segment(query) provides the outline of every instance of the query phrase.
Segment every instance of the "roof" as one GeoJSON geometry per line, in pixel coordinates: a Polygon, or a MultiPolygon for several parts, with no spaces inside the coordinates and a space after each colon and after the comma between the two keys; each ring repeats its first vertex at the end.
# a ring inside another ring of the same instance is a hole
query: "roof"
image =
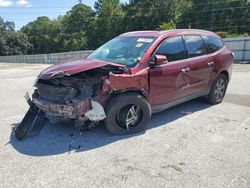
{"type": "Polygon", "coordinates": [[[122,34],[119,36],[126,37],[138,36],[143,37],[156,37],[165,36],[176,35],[193,34],[212,35],[216,35],[215,33],[208,31],[204,30],[192,29],[173,29],[175,30],[158,31],[135,31],[122,34]]]}

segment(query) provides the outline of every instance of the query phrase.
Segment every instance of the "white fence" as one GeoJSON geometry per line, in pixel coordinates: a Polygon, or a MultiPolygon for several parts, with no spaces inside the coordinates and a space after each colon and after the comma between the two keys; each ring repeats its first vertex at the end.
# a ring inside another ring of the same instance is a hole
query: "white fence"
{"type": "MultiPolygon", "coordinates": [[[[45,54],[28,55],[10,56],[0,56],[0,62],[13,63],[37,63],[56,64],[62,62],[64,62],[71,59],[78,59],[83,58],[89,55],[92,51],[79,51],[75,52],[67,52],[63,53],[45,54]]],[[[241,38],[228,38],[224,39],[225,42],[235,55],[235,62],[242,62],[242,63],[246,62],[250,62],[250,37],[243,37],[241,38]]]]}

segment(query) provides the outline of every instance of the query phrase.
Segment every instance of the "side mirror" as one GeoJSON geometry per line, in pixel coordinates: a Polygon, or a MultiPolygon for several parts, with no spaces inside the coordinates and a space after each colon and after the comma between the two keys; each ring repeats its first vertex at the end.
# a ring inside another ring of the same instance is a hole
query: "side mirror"
{"type": "Polygon", "coordinates": [[[156,65],[160,65],[166,63],[167,61],[167,57],[164,55],[155,55],[154,59],[155,57],[155,63],[156,65]]]}

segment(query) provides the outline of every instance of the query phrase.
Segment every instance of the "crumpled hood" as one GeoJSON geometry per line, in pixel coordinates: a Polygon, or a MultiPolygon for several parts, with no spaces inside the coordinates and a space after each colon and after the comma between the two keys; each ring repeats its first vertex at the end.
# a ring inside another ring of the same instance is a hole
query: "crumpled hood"
{"type": "Polygon", "coordinates": [[[40,73],[39,78],[45,79],[49,79],[55,75],[60,74],[68,76],[72,75],[85,71],[102,67],[109,65],[120,67],[123,67],[123,65],[118,64],[104,61],[85,59],[81,59],[83,60],[77,60],[71,61],[61,64],[53,65],[44,70],[40,73]]]}

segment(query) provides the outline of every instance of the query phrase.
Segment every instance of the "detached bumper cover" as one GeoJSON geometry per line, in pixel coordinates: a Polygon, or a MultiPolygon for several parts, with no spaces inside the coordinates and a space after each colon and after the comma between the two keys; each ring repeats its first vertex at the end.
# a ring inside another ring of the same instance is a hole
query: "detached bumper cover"
{"type": "Polygon", "coordinates": [[[19,125],[14,129],[14,133],[17,139],[22,140],[26,137],[35,135],[36,134],[41,130],[43,126],[46,119],[43,112],[38,109],[30,99],[27,93],[25,96],[25,97],[30,107],[28,111],[25,115],[23,119],[19,125]]]}

